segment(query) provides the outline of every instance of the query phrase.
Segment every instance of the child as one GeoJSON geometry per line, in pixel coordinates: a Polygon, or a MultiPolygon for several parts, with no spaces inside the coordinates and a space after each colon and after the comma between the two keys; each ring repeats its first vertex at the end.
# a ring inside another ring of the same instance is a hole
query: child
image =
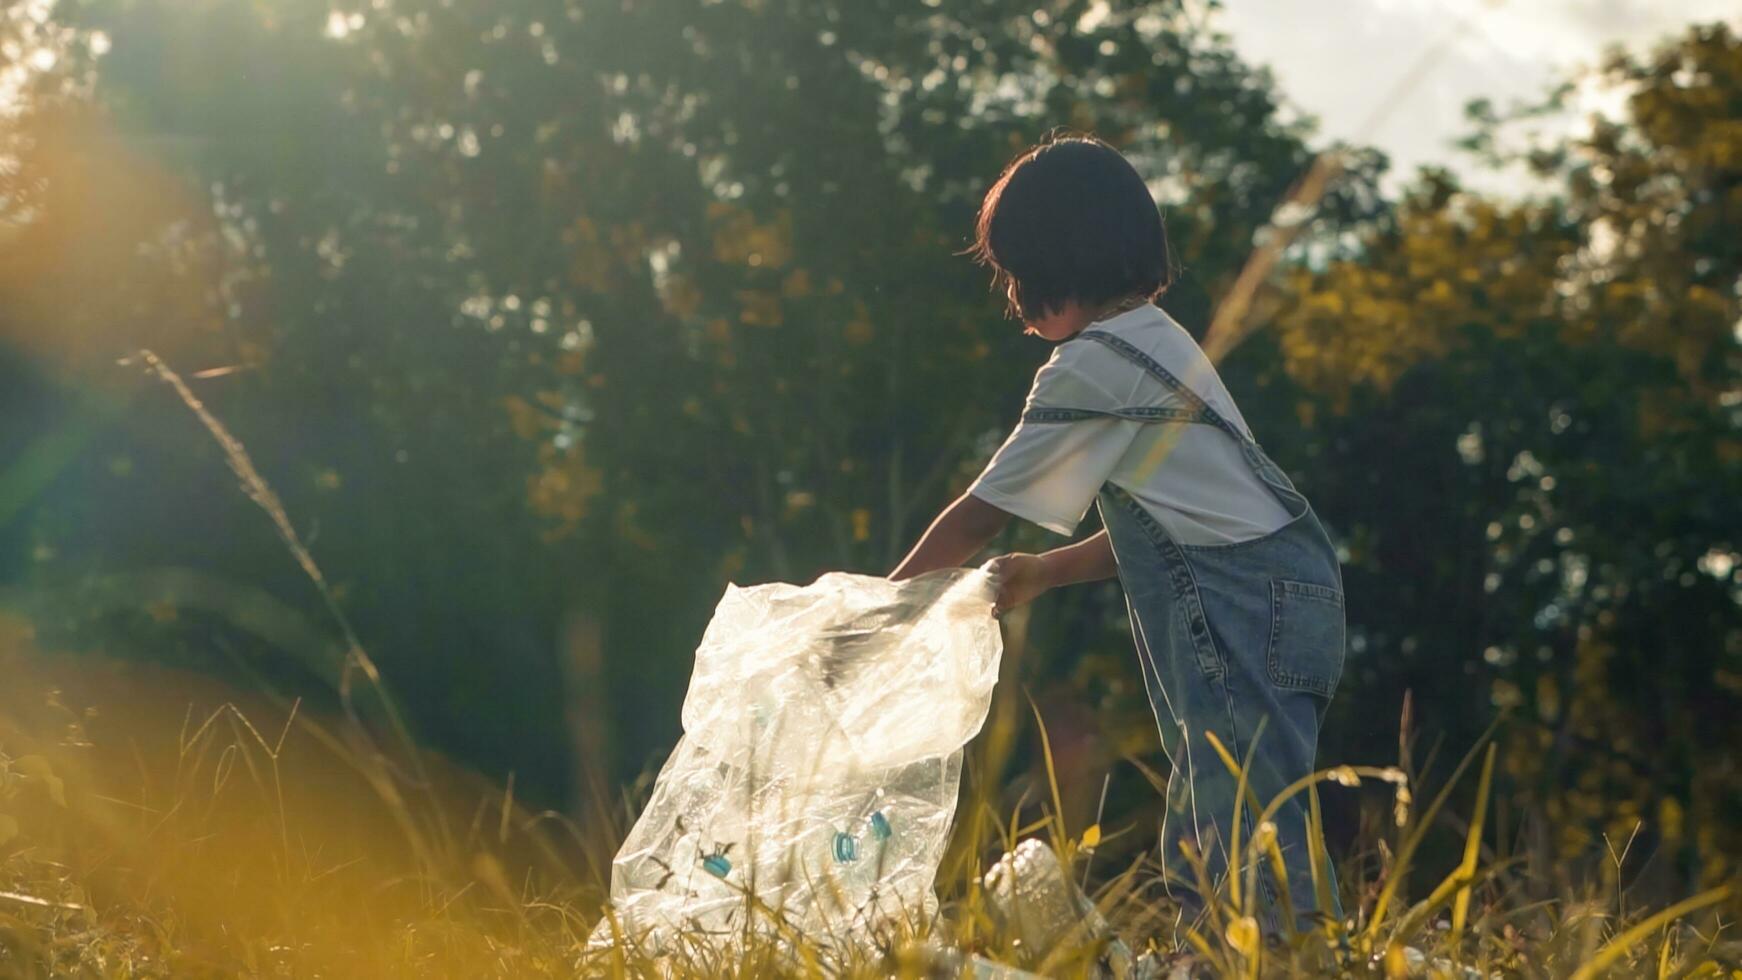
{"type": "MultiPolygon", "coordinates": [[[[898,579],[968,562],[1016,515],[1068,536],[1095,501],[1104,529],[1081,541],[1040,555],[1012,554],[995,560],[1000,613],[1059,585],[1119,577],[1146,687],[1172,767],[1161,843],[1173,893],[1191,910],[1202,906],[1180,844],[1189,840],[1218,882],[1228,870],[1236,781],[1204,736],[1211,731],[1238,760],[1249,762],[1249,785],[1262,805],[1312,770],[1318,732],[1343,666],[1345,629],[1340,568],[1332,545],[1304,497],[1260,449],[1214,369],[1190,335],[1152,302],[1170,283],[1169,250],[1160,215],[1140,175],[1116,149],[1093,137],[1053,136],[1015,158],[984,197],[971,254],[994,270],[1026,332],[1060,343],[1036,375],[1020,422],[969,490],[942,512],[890,577],[898,579]]],[[[1340,918],[1340,908],[1319,909],[1312,881],[1304,796],[1296,794],[1273,817],[1298,928],[1310,927],[1316,912],[1340,918]]],[[[1267,932],[1280,929],[1279,891],[1267,871],[1259,876],[1267,932]]],[[[1253,840],[1258,815],[1242,806],[1242,842],[1253,840]]]]}

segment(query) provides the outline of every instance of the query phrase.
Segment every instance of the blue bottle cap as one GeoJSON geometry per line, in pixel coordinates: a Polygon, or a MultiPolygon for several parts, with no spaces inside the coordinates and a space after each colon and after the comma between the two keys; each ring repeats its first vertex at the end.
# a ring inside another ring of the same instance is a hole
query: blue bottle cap
{"type": "Polygon", "coordinates": [[[833,841],[833,853],[836,860],[843,863],[855,860],[857,855],[856,840],[844,832],[837,832],[833,841]]]}
{"type": "Polygon", "coordinates": [[[705,870],[719,878],[725,879],[731,870],[731,864],[728,858],[722,854],[711,854],[703,857],[701,863],[705,870]]]}

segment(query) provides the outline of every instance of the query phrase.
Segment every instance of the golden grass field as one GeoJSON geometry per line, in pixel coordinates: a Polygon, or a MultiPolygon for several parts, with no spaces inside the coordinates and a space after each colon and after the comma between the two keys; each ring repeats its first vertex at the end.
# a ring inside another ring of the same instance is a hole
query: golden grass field
{"type": "MultiPolygon", "coordinates": [[[[1009,737],[1013,714],[998,715],[971,749],[955,842],[939,878],[941,917],[891,932],[883,949],[842,960],[822,949],[751,939],[726,956],[703,947],[659,961],[634,951],[588,957],[584,942],[601,913],[610,858],[638,801],[628,793],[612,808],[575,816],[530,811],[501,787],[426,753],[409,754],[365,737],[357,721],[227,689],[217,681],[159,666],[38,650],[28,624],[11,617],[0,639],[0,961],[0,975],[118,977],[944,976],[928,951],[946,945],[1053,976],[1083,976],[1099,950],[1091,945],[1052,951],[1039,961],[988,913],[980,881],[988,860],[1016,837],[1042,835],[1079,873],[1102,828],[1063,826],[1046,798],[1001,817],[993,812],[997,788],[976,784],[973,774],[1009,737]]],[[[1729,889],[1718,888],[1665,908],[1634,908],[1601,887],[1547,901],[1527,901],[1512,867],[1483,862],[1473,842],[1452,874],[1436,881],[1406,874],[1425,831],[1439,826],[1439,789],[1413,790],[1403,769],[1341,768],[1318,774],[1323,783],[1375,782],[1393,794],[1402,822],[1366,845],[1384,857],[1377,880],[1350,861],[1342,878],[1350,921],[1274,945],[1258,942],[1249,907],[1235,894],[1206,921],[1175,930],[1173,909],[1157,897],[1152,845],[1127,867],[1099,867],[1091,896],[1134,950],[1175,948],[1196,977],[1441,975],[1698,977],[1739,976],[1729,889]]],[[[1492,753],[1477,751],[1456,774],[1486,796],[1492,753]]],[[[1473,841],[1483,830],[1480,810],[1458,822],[1473,841]]],[[[1273,841],[1241,845],[1262,861],[1273,841]]]]}

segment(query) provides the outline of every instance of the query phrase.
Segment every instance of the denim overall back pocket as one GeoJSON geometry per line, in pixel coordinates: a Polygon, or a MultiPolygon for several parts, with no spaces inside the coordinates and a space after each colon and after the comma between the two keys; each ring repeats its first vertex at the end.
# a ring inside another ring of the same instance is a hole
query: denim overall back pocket
{"type": "Polygon", "coordinates": [[[1271,627],[1267,666],[1270,680],[1281,688],[1311,692],[1327,699],[1333,696],[1343,668],[1346,634],[1342,592],[1333,587],[1282,579],[1272,579],[1271,627]]]}

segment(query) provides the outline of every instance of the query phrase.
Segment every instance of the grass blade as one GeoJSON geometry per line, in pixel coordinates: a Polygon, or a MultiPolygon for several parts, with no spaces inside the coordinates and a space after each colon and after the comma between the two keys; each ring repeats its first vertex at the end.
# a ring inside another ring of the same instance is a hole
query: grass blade
{"type": "MultiPolygon", "coordinates": [[[[1498,744],[1489,744],[1478,786],[1477,799],[1465,845],[1460,871],[1467,878],[1472,877],[1476,870],[1491,784],[1493,767],[1498,744]]],[[[1458,893],[1453,906],[1452,939],[1454,945],[1462,938],[1466,922],[1471,891],[1467,883],[1458,893]]]]}
{"type": "Polygon", "coordinates": [[[1572,974],[1569,980],[1592,980],[1647,935],[1688,913],[1720,902],[1729,897],[1733,887],[1725,885],[1707,891],[1662,910],[1640,922],[1609,942],[1590,960],[1572,974]]]}

